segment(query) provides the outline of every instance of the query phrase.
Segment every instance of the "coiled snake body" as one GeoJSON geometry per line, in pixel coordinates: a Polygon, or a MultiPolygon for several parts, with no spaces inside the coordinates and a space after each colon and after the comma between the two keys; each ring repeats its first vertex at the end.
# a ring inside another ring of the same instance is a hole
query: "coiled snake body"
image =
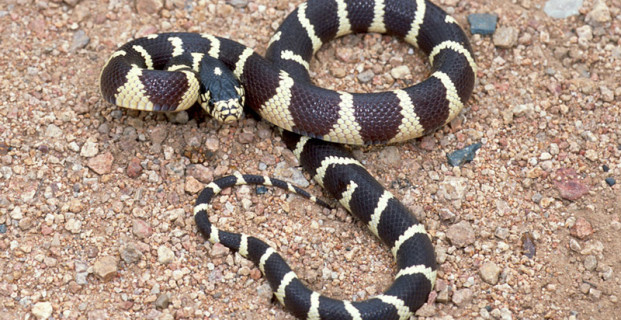
{"type": "Polygon", "coordinates": [[[238,174],[216,180],[208,185],[199,196],[194,212],[198,227],[211,242],[219,242],[253,261],[265,275],[277,299],[299,319],[407,319],[424,303],[435,282],[436,268],[433,247],[424,228],[392,194],[384,189],[348,151],[336,143],[359,144],[393,143],[411,139],[429,133],[453,119],[470,97],[476,79],[476,66],[467,37],[454,19],[427,0],[310,0],[301,5],[287,17],[270,41],[265,59],[250,49],[233,41],[206,34],[180,33],[158,34],[130,41],[113,53],[101,74],[101,91],[107,101],[126,108],[153,111],[174,111],[186,109],[197,101],[220,121],[227,122],[241,117],[241,110],[234,106],[244,103],[268,121],[283,129],[284,141],[299,159],[302,165],[322,186],[390,248],[396,260],[398,271],[394,282],[383,294],[358,302],[331,299],[305,287],[279,254],[261,240],[247,235],[219,230],[208,221],[209,200],[226,187],[242,184],[274,185],[317,200],[285,182],[265,177],[238,174]],[[323,43],[352,32],[376,32],[394,35],[422,50],[430,59],[432,73],[426,80],[411,87],[390,91],[364,94],[333,91],[314,86],[308,75],[309,61],[323,43]]]}

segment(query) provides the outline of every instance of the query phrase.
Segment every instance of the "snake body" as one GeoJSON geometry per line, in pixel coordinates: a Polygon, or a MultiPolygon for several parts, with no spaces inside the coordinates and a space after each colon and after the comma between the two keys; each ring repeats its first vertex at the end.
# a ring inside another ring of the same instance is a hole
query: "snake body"
{"type": "MultiPolygon", "coordinates": [[[[287,17],[270,41],[265,58],[239,43],[207,34],[177,33],[158,34],[131,41],[114,52],[101,73],[101,91],[106,100],[122,107],[152,111],[175,111],[187,109],[198,100],[207,111],[213,111],[206,100],[216,94],[220,100],[230,101],[229,95],[207,90],[211,85],[202,82],[208,73],[221,74],[235,81],[223,81],[222,90],[240,93],[238,99],[250,107],[266,120],[284,129],[283,139],[312,177],[390,248],[396,261],[398,272],[392,285],[382,294],[357,302],[331,299],[307,288],[274,249],[255,237],[218,230],[208,219],[209,201],[224,188],[242,184],[258,184],[273,185],[317,200],[286,183],[266,177],[239,174],[219,179],[207,185],[198,197],[194,211],[198,228],[213,243],[219,242],[253,261],[264,274],[279,301],[297,317],[304,319],[408,319],[425,301],[435,282],[436,268],[433,248],[425,229],[393,195],[382,187],[348,151],[335,143],[358,144],[392,143],[408,140],[429,133],[453,119],[470,97],[476,79],[476,66],[468,39],[455,20],[438,7],[426,0],[310,0],[301,5],[287,17]],[[378,32],[397,36],[424,52],[430,59],[432,73],[427,79],[411,87],[390,91],[362,94],[328,90],[312,85],[308,72],[310,59],[323,43],[344,35],[359,32],[378,32]],[[220,72],[222,68],[208,61],[215,58],[229,71],[220,72]]],[[[238,116],[242,112],[227,111],[227,116],[215,115],[221,122],[238,116]]]]}

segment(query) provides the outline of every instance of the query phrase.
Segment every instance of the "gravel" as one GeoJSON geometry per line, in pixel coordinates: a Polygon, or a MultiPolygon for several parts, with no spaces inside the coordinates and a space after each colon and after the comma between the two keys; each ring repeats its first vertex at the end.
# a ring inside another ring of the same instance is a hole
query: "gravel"
{"type": "MultiPolygon", "coordinates": [[[[10,319],[199,319],[293,319],[292,315],[272,301],[272,293],[256,266],[222,246],[209,244],[197,231],[191,213],[197,190],[211,179],[236,172],[277,175],[306,185],[311,193],[322,197],[321,188],[307,178],[271,126],[248,117],[236,124],[219,125],[197,110],[168,115],[122,110],[103,101],[97,86],[100,69],[115,48],[138,35],[175,31],[209,32],[239,41],[263,54],[274,29],[300,1],[225,1],[141,0],[130,3],[121,1],[31,1],[9,0],[0,7],[0,64],[4,73],[0,81],[0,237],[0,312],[10,319]]],[[[616,0],[584,2],[566,19],[549,18],[543,4],[528,0],[475,1],[443,0],[437,2],[467,28],[470,13],[498,15],[499,27],[493,36],[470,35],[479,68],[474,96],[456,120],[424,138],[389,147],[354,148],[355,156],[425,224],[434,244],[439,270],[435,289],[419,316],[447,319],[612,319],[618,316],[620,288],[621,187],[611,182],[621,177],[621,131],[619,98],[621,94],[621,7],[616,0]],[[474,161],[454,167],[447,163],[447,154],[481,142],[474,161]]],[[[385,291],[395,274],[395,264],[387,248],[342,209],[326,210],[279,190],[244,187],[228,190],[214,200],[210,220],[224,230],[243,231],[269,241],[281,252],[308,285],[332,297],[359,300],[385,291]]],[[[419,51],[390,37],[371,34],[344,37],[322,47],[311,64],[313,82],[323,87],[360,92],[386,90],[420,82],[431,70],[419,51]]]]}

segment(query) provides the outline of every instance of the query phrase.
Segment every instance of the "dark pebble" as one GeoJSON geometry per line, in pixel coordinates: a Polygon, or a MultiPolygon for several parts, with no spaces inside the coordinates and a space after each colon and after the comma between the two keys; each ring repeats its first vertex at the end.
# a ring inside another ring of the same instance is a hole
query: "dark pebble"
{"type": "Polygon", "coordinates": [[[450,165],[455,166],[459,166],[465,163],[469,162],[473,160],[477,150],[483,145],[480,143],[475,143],[464,148],[460,150],[455,151],[449,154],[447,154],[447,158],[450,165]]]}
{"type": "Polygon", "coordinates": [[[605,182],[610,186],[614,186],[616,184],[616,180],[613,178],[609,178],[611,177],[607,178],[606,177],[605,182]]]}
{"type": "Polygon", "coordinates": [[[604,164],[603,166],[602,164],[602,170],[605,172],[609,172],[610,169],[609,166],[608,166],[604,164]]]}
{"type": "Polygon", "coordinates": [[[468,19],[470,26],[470,30],[472,34],[488,35],[495,33],[498,17],[498,16],[493,14],[483,13],[476,13],[468,15],[468,19]]]}
{"type": "Polygon", "coordinates": [[[6,224],[0,224],[0,234],[2,234],[6,233],[7,229],[7,228],[6,224]]]}
{"type": "Polygon", "coordinates": [[[522,245],[522,253],[527,256],[527,257],[532,259],[535,256],[536,252],[536,246],[533,237],[527,232],[526,232],[522,235],[521,239],[522,245]]]}
{"type": "Polygon", "coordinates": [[[49,147],[46,145],[40,145],[38,148],[39,151],[43,153],[48,153],[49,151],[49,147]]]}
{"type": "Polygon", "coordinates": [[[261,195],[267,193],[268,189],[266,186],[257,186],[256,189],[256,194],[261,195]]]}

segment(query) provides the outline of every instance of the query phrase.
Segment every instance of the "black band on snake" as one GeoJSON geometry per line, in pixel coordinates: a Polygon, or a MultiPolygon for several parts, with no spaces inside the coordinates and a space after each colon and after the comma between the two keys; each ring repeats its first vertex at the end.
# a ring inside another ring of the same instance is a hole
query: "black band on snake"
{"type": "Polygon", "coordinates": [[[435,282],[436,266],[433,248],[425,229],[392,194],[384,189],[346,149],[331,142],[353,144],[393,143],[412,139],[433,131],[453,119],[470,97],[476,79],[476,66],[468,39],[456,21],[435,5],[425,0],[309,0],[290,14],[272,38],[265,59],[251,50],[233,41],[204,34],[180,33],[159,34],[131,41],[112,54],[101,75],[101,91],[107,101],[126,108],[154,111],[175,111],[187,109],[197,101],[218,120],[226,122],[239,118],[244,103],[268,121],[284,129],[284,142],[292,149],[302,165],[322,186],[390,248],[396,260],[398,271],[395,281],[383,294],[358,302],[330,299],[305,287],[279,254],[262,241],[250,236],[217,230],[208,220],[209,200],[226,187],[242,184],[274,185],[303,195],[320,204],[324,203],[285,182],[265,177],[238,174],[216,180],[208,185],[199,196],[194,211],[198,227],[211,242],[219,242],[253,261],[264,274],[279,301],[297,317],[304,319],[408,319],[425,301],[435,282]],[[312,85],[308,72],[310,59],[323,43],[347,33],[376,32],[394,35],[422,50],[430,59],[432,73],[426,80],[411,87],[391,91],[363,94],[331,91],[312,85]]]}

